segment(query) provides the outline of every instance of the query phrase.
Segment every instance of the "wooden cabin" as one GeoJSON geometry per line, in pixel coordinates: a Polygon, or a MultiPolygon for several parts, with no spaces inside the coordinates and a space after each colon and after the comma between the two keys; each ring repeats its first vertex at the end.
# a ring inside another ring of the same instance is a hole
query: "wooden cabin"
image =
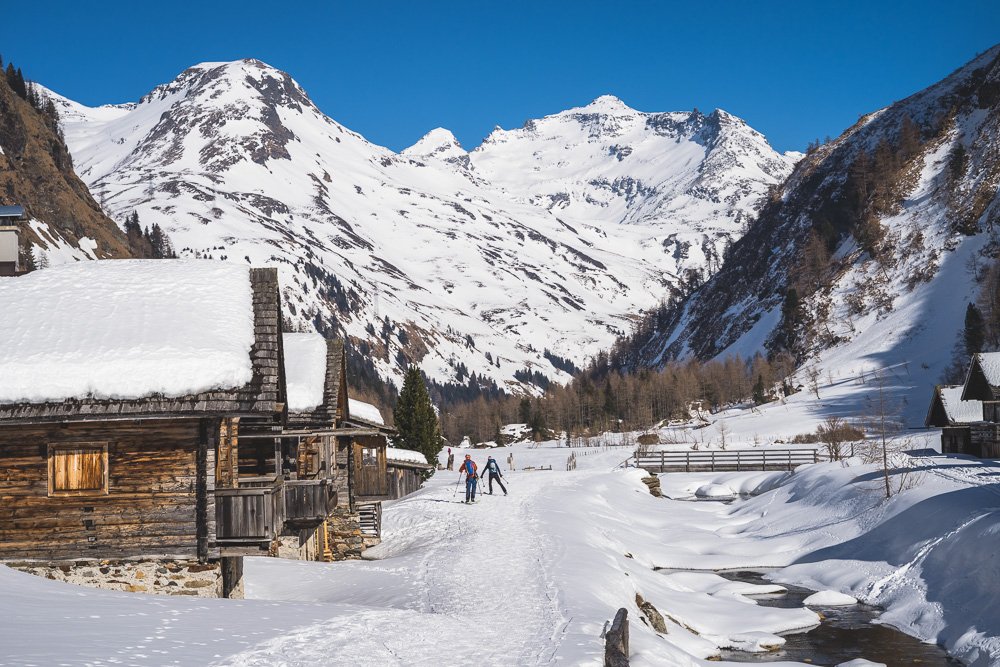
{"type": "Polygon", "coordinates": [[[1000,352],[977,353],[972,357],[961,397],[962,401],[977,401],[982,403],[982,422],[970,424],[970,451],[983,458],[1000,458],[1000,352]]]}
{"type": "Polygon", "coordinates": [[[239,468],[242,438],[277,431],[283,427],[285,394],[277,271],[202,260],[111,260],[53,267],[0,281],[0,376],[5,379],[0,395],[0,560],[19,569],[60,580],[111,589],[202,596],[242,597],[242,555],[268,554],[283,522],[282,480],[277,476],[245,486],[239,468]]]}
{"type": "Polygon", "coordinates": [[[966,377],[961,397],[962,401],[981,401],[983,408],[983,420],[989,422],[1000,422],[1000,351],[990,353],[980,353],[973,355],[966,377]]]}
{"type": "Polygon", "coordinates": [[[23,220],[24,210],[22,206],[0,206],[0,277],[5,277],[19,275],[24,269],[20,262],[19,234],[18,221],[23,220]]]}
{"type": "Polygon", "coordinates": [[[983,403],[978,400],[962,400],[963,385],[939,385],[935,387],[924,425],[942,429],[941,442],[941,452],[945,454],[962,454],[981,456],[983,451],[978,444],[974,446],[972,440],[972,428],[983,421],[983,403]]]}
{"type": "Polygon", "coordinates": [[[388,498],[385,450],[390,429],[353,416],[347,388],[346,361],[343,341],[326,340],[319,334],[288,333],[284,335],[288,378],[289,411],[286,430],[283,436],[285,452],[290,452],[297,447],[298,454],[287,476],[297,479],[309,475],[327,480],[331,491],[331,501],[326,515],[322,520],[286,527],[280,556],[313,560],[334,560],[359,557],[366,547],[376,542],[380,534],[381,501],[388,498]]]}
{"type": "Polygon", "coordinates": [[[387,464],[388,494],[390,499],[399,499],[420,489],[424,481],[436,467],[427,463],[425,457],[419,452],[391,447],[386,450],[387,464]]]}

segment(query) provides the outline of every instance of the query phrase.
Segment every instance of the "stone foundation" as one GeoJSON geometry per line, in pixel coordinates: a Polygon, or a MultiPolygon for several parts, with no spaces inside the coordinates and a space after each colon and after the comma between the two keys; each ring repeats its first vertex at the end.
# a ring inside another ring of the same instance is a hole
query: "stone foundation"
{"type": "Polygon", "coordinates": [[[361,559],[365,550],[380,543],[381,539],[362,535],[359,514],[351,512],[345,508],[338,508],[327,518],[325,529],[322,525],[315,529],[301,531],[295,534],[279,536],[275,542],[271,555],[284,559],[318,561],[335,561],[361,559]]]}
{"type": "Polygon", "coordinates": [[[313,530],[301,531],[294,535],[283,535],[278,537],[276,541],[277,545],[274,555],[279,558],[295,560],[324,561],[323,526],[313,530]]]}
{"type": "MultiPolygon", "coordinates": [[[[31,561],[11,561],[3,564],[20,571],[58,581],[101,589],[143,593],[214,598],[223,597],[223,576],[221,563],[217,561],[202,563],[196,560],[84,560],[54,563],[31,561]]],[[[242,581],[232,596],[242,598],[242,581]]]]}
{"type": "Polygon", "coordinates": [[[329,548],[334,560],[344,560],[361,559],[364,552],[367,547],[361,531],[359,514],[351,512],[344,508],[338,508],[327,518],[329,548]]]}

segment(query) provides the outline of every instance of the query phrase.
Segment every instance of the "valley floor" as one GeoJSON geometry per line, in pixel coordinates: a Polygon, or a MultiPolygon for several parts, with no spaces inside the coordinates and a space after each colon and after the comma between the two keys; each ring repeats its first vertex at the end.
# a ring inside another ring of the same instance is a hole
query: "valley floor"
{"type": "MultiPolygon", "coordinates": [[[[993,482],[1000,477],[1000,467],[940,457],[920,458],[908,487],[888,502],[880,497],[877,469],[859,462],[818,464],[790,473],[711,473],[662,476],[664,492],[674,499],[653,498],[641,481],[642,471],[615,469],[629,448],[568,449],[546,443],[513,447],[518,471],[507,473],[510,495],[484,495],[474,506],[460,503],[456,472],[439,472],[422,491],[385,508],[383,544],[370,552],[374,560],[328,564],[260,559],[247,560],[247,601],[195,600],[97,591],[49,581],[0,568],[0,665],[601,665],[603,656],[602,630],[620,606],[630,609],[632,665],[703,665],[724,646],[753,650],[782,643],[778,634],[818,624],[818,615],[804,607],[784,609],[759,606],[752,596],[775,588],[731,582],[706,570],[741,567],[782,567],[771,578],[820,590],[835,590],[887,608],[881,619],[925,640],[940,642],[975,666],[1000,663],[1000,604],[995,554],[1000,550],[1000,497],[993,482]],[[731,504],[690,501],[694,491],[707,482],[752,495],[731,504]],[[645,625],[636,605],[637,592],[665,615],[666,636],[645,625]],[[577,452],[578,470],[564,471],[569,451],[577,452]],[[699,570],[703,572],[656,572],[653,567],[699,570]],[[521,470],[551,464],[552,470],[521,470]]],[[[504,464],[508,449],[490,452],[504,464]]],[[[472,451],[481,466],[486,452],[472,451]]]]}

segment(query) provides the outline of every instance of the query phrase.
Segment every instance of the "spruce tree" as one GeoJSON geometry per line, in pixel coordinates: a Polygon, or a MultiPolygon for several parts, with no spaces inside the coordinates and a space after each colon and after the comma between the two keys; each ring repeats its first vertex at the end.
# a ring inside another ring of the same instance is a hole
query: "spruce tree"
{"type": "Polygon", "coordinates": [[[394,439],[394,444],[398,447],[423,453],[429,463],[436,463],[441,446],[437,417],[431,403],[423,377],[418,367],[412,364],[407,370],[394,412],[395,427],[398,434],[394,439]]]}
{"type": "Polygon", "coordinates": [[[761,405],[767,402],[766,390],[762,374],[758,374],[758,377],[753,387],[753,400],[756,405],[761,405]]]}
{"type": "Polygon", "coordinates": [[[963,339],[967,355],[972,355],[982,351],[985,339],[985,325],[983,316],[974,303],[968,303],[964,324],[963,339]]]}

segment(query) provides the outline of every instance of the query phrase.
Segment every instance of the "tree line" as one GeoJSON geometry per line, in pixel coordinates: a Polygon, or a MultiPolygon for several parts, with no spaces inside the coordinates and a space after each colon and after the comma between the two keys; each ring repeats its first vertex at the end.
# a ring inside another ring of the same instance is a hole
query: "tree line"
{"type": "Polygon", "coordinates": [[[151,226],[142,227],[137,212],[133,211],[126,219],[123,226],[132,256],[138,258],[165,259],[173,259],[177,256],[168,237],[156,222],[151,226]]]}
{"type": "Polygon", "coordinates": [[[442,405],[440,418],[442,433],[450,442],[457,443],[466,435],[474,441],[506,441],[499,428],[510,423],[526,424],[533,438],[546,439],[561,433],[570,435],[592,435],[607,431],[642,430],[664,420],[691,418],[697,412],[711,413],[730,405],[750,402],[762,404],[794,391],[785,381],[795,368],[794,359],[787,355],[777,355],[770,359],[759,355],[747,361],[737,356],[718,361],[671,361],[659,370],[645,369],[632,373],[609,367],[606,354],[600,356],[567,385],[552,384],[543,394],[532,397],[504,395],[489,400],[481,396],[470,401],[442,405]]]}

